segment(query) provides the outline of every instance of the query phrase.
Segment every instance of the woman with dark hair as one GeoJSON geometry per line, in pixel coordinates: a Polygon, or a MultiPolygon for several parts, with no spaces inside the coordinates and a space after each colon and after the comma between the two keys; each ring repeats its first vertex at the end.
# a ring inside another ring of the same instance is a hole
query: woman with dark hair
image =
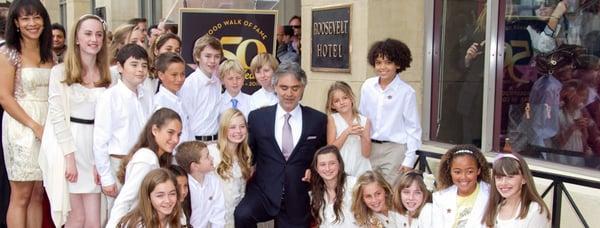
{"type": "Polygon", "coordinates": [[[348,176],[344,171],[344,164],[340,152],[336,146],[332,145],[328,145],[316,151],[311,166],[311,211],[315,224],[320,227],[353,227],[355,222],[354,217],[351,212],[352,198],[352,189],[356,181],[356,177],[348,176]]]}
{"type": "Polygon", "coordinates": [[[8,115],[3,115],[2,128],[2,139],[7,172],[10,182],[11,194],[7,217],[7,227],[41,227],[43,190],[42,185],[42,173],[38,163],[38,157],[41,139],[48,108],[48,89],[50,70],[54,63],[51,49],[52,37],[50,20],[47,11],[39,0],[14,0],[11,5],[9,11],[6,30],[6,44],[0,48],[0,97],[0,103],[8,115]]]}

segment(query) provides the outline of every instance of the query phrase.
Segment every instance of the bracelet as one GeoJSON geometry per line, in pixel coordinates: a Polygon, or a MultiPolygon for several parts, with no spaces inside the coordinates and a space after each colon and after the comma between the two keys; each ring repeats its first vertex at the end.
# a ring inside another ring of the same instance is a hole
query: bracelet
{"type": "Polygon", "coordinates": [[[560,17],[558,17],[553,15],[548,16],[551,18],[549,19],[553,19],[560,20],[560,17]]]}

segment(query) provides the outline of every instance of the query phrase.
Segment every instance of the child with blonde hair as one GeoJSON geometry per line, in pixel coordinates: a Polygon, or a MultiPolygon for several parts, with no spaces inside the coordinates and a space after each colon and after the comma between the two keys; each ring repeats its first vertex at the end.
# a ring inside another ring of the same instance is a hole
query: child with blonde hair
{"type": "Polygon", "coordinates": [[[347,83],[341,81],[337,81],[329,87],[326,109],[328,115],[327,134],[327,143],[334,145],[339,148],[345,165],[345,172],[353,176],[359,176],[366,171],[371,170],[371,165],[369,159],[371,151],[371,141],[370,134],[371,124],[369,120],[358,112],[356,105],[356,100],[351,88],[347,83]]]}
{"type": "Polygon", "coordinates": [[[225,90],[221,95],[221,101],[219,111],[222,114],[226,110],[231,108],[240,110],[246,118],[251,110],[251,96],[241,91],[244,84],[245,71],[239,61],[235,59],[230,59],[223,61],[219,67],[219,78],[222,82],[225,90]]]}
{"type": "Polygon", "coordinates": [[[360,227],[366,227],[370,228],[375,227],[379,228],[388,227],[400,227],[400,215],[395,210],[393,206],[393,194],[390,186],[385,180],[382,175],[375,171],[367,171],[359,177],[354,187],[353,194],[352,212],[356,220],[356,224],[360,227]]]}
{"type": "Polygon", "coordinates": [[[220,181],[225,197],[225,205],[227,210],[225,218],[227,222],[225,227],[234,227],[234,218],[233,216],[235,208],[244,196],[246,183],[250,178],[253,172],[252,161],[252,154],[248,144],[248,135],[246,121],[242,112],[236,109],[228,109],[222,113],[220,118],[219,137],[216,144],[212,144],[208,145],[209,154],[214,158],[216,168],[215,172],[220,181]]]}
{"type": "Polygon", "coordinates": [[[261,87],[259,90],[254,92],[251,96],[251,108],[252,110],[267,106],[275,105],[278,101],[272,82],[272,76],[275,71],[278,67],[278,62],[276,58],[272,55],[268,53],[260,53],[253,58],[250,65],[250,69],[256,80],[261,87]]]}

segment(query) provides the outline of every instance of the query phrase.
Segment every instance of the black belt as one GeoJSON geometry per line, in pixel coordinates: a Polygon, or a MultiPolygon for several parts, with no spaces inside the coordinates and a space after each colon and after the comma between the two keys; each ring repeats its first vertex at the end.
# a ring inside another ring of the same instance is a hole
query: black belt
{"type": "Polygon", "coordinates": [[[205,136],[195,136],[195,139],[201,141],[213,141],[218,139],[218,135],[216,133],[215,135],[205,136]]]}
{"type": "Polygon", "coordinates": [[[72,117],[70,117],[70,121],[75,123],[84,124],[93,125],[94,123],[94,119],[89,120],[87,119],[83,119],[72,117]]]}
{"type": "Polygon", "coordinates": [[[390,141],[382,141],[374,139],[371,139],[371,142],[379,144],[390,143],[390,141]]]}

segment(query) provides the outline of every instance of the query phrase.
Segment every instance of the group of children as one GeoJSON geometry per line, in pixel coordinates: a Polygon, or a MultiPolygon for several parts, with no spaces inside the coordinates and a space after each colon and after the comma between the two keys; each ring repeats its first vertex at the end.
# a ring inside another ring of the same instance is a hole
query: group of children
{"type": "Polygon", "coordinates": [[[536,190],[530,170],[521,156],[514,154],[499,154],[494,161],[491,169],[484,156],[474,145],[459,145],[452,148],[442,157],[437,178],[437,191],[432,194],[425,184],[422,173],[415,171],[403,173],[392,186],[376,171],[367,171],[357,178],[349,175],[343,171],[345,166],[344,161],[337,147],[331,145],[322,148],[316,152],[311,167],[313,173],[311,180],[311,211],[315,224],[321,227],[457,227],[550,227],[550,213],[545,203],[536,190]]]}
{"type": "MultiPolygon", "coordinates": [[[[105,22],[97,16],[84,15],[77,22],[69,37],[69,47],[64,64],[55,66],[51,71],[49,101],[49,120],[42,138],[43,171],[55,223],[69,227],[100,227],[102,214],[106,216],[106,227],[234,227],[233,211],[244,195],[246,183],[251,179],[254,169],[249,145],[246,118],[252,110],[278,103],[270,77],[278,66],[276,58],[266,53],[259,54],[252,60],[250,68],[262,88],[252,95],[242,93],[245,70],[237,60],[223,60],[223,48],[218,39],[209,35],[202,36],[194,42],[193,57],[197,67],[189,76],[185,77],[186,63],[177,52],[182,42],[176,35],[167,33],[157,38],[148,52],[134,35],[135,27],[123,37],[124,42],[112,48],[117,76],[111,74],[105,22]],[[51,162],[53,156],[64,156],[65,160],[54,167],[51,162]],[[107,201],[105,213],[101,213],[101,190],[107,201]]],[[[375,69],[377,76],[366,80],[361,89],[361,98],[359,107],[350,86],[344,82],[335,82],[329,89],[326,107],[329,118],[327,129],[327,145],[315,153],[311,168],[311,211],[315,225],[322,227],[401,227],[433,227],[512,226],[511,224],[537,224],[548,226],[549,212],[535,190],[531,174],[522,158],[513,154],[503,155],[495,161],[492,175],[482,153],[473,146],[456,146],[443,157],[438,178],[438,191],[431,197],[421,174],[412,171],[421,134],[414,90],[398,76],[409,66],[412,59],[408,47],[400,41],[388,39],[374,44],[369,52],[368,61],[375,69]]],[[[120,33],[115,31],[116,43],[120,33]]]]}

